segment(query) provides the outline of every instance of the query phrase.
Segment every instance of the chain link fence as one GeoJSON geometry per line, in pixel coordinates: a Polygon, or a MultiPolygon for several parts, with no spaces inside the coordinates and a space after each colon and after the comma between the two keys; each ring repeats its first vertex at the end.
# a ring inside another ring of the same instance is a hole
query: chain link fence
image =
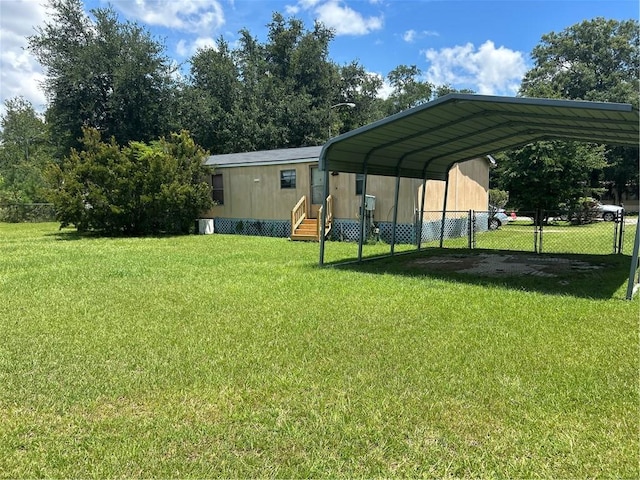
{"type": "Polygon", "coordinates": [[[29,203],[27,204],[0,204],[0,221],[13,223],[24,222],[50,222],[56,220],[54,205],[51,203],[29,203]]]}
{"type": "Polygon", "coordinates": [[[520,212],[516,215],[503,212],[477,211],[468,211],[447,211],[445,215],[440,212],[425,212],[421,227],[421,246],[428,247],[495,249],[541,253],[591,254],[602,255],[617,253],[631,254],[638,216],[626,217],[623,212],[610,216],[596,211],[580,218],[563,212],[520,212]]]}

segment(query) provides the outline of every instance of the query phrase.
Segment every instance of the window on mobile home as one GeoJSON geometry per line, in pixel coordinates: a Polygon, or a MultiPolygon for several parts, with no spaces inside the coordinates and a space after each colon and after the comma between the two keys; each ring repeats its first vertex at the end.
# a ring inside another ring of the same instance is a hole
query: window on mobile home
{"type": "Polygon", "coordinates": [[[281,189],[291,189],[296,188],[296,170],[292,169],[286,170],[280,170],[280,185],[281,189]]]}
{"type": "Polygon", "coordinates": [[[213,201],[222,206],[224,202],[223,178],[222,174],[213,174],[211,179],[212,191],[212,197],[213,201]]]}

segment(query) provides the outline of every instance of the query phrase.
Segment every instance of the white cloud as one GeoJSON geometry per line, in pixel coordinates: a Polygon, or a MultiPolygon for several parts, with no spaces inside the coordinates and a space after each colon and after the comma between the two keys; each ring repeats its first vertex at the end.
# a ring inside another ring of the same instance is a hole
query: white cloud
{"type": "Polygon", "coordinates": [[[376,30],[380,30],[383,25],[383,16],[377,17],[373,16],[366,18],[359,13],[347,6],[343,6],[338,0],[332,0],[317,7],[315,11],[318,15],[318,20],[330,28],[334,29],[337,35],[364,35],[376,30]]]}
{"type": "Polygon", "coordinates": [[[417,39],[421,39],[430,36],[439,36],[439,33],[435,31],[429,31],[425,30],[420,32],[410,29],[405,32],[402,36],[403,40],[408,43],[414,43],[417,39]]]}
{"type": "Polygon", "coordinates": [[[384,76],[378,74],[382,81],[382,85],[378,90],[377,95],[379,98],[386,99],[392,94],[394,89],[393,87],[387,80],[384,76]]]}
{"type": "Polygon", "coordinates": [[[27,50],[27,41],[26,37],[35,33],[33,26],[42,24],[46,16],[46,7],[39,2],[27,0],[13,0],[11,1],[0,1],[0,43],[2,47],[0,51],[0,115],[5,113],[4,102],[13,97],[21,96],[30,101],[36,111],[43,112],[47,99],[39,84],[45,79],[42,69],[35,59],[27,50]]]}
{"type": "Polygon", "coordinates": [[[224,12],[218,0],[111,0],[112,4],[129,19],[138,20],[152,26],[160,26],[182,31],[197,33],[201,35],[209,35],[223,25],[225,21],[224,12]]]}
{"type": "Polygon", "coordinates": [[[214,39],[210,37],[199,37],[194,41],[188,42],[184,39],[179,40],[176,46],[176,53],[181,57],[190,57],[195,54],[198,49],[212,48],[216,48],[216,43],[214,39]]]}
{"type": "Polygon", "coordinates": [[[320,3],[320,0],[299,0],[299,4],[302,8],[307,9],[313,8],[315,6],[320,3]]]}
{"type": "Polygon", "coordinates": [[[494,43],[488,40],[477,49],[471,43],[461,46],[457,46],[438,50],[430,49],[425,52],[425,57],[431,63],[425,75],[428,81],[437,85],[449,84],[457,88],[471,88],[481,94],[492,95],[515,95],[527,70],[524,53],[503,47],[496,48],[494,43]]]}
{"type": "Polygon", "coordinates": [[[416,35],[416,31],[412,29],[410,29],[403,34],[403,39],[405,42],[412,43],[414,40],[415,42],[416,35]]]}
{"type": "Polygon", "coordinates": [[[285,13],[287,13],[289,15],[297,15],[300,10],[300,7],[296,5],[286,5],[285,8],[285,13]]]}
{"type": "MultiPolygon", "coordinates": [[[[301,10],[310,10],[316,15],[316,19],[322,23],[327,27],[333,29],[337,35],[365,35],[374,31],[380,30],[383,26],[384,19],[383,15],[366,17],[348,6],[342,0],[299,0],[296,5],[290,5],[286,7],[288,12],[293,13],[297,13],[301,10]]],[[[377,2],[374,0],[372,4],[377,2]]]]}

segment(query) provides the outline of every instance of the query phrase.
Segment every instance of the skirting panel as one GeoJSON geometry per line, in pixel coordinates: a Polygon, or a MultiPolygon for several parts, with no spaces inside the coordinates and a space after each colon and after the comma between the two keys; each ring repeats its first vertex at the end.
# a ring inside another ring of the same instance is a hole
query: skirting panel
{"type": "MultiPolygon", "coordinates": [[[[214,229],[215,233],[289,238],[291,230],[291,223],[287,220],[267,220],[224,218],[214,218],[214,229]]],[[[334,219],[333,226],[329,239],[335,241],[350,241],[357,242],[359,238],[360,224],[358,220],[346,219],[334,219]]],[[[457,218],[446,218],[444,224],[444,238],[456,238],[468,236],[469,222],[468,216],[462,216],[457,218]]],[[[396,244],[416,244],[418,226],[410,223],[396,224],[396,244]]],[[[422,242],[437,241],[440,237],[442,220],[423,221],[422,228],[422,242]]],[[[379,232],[368,232],[369,238],[391,243],[393,232],[393,222],[375,222],[379,232]]],[[[477,213],[476,218],[476,232],[487,230],[487,214],[477,213]]]]}
{"type": "Polygon", "coordinates": [[[224,234],[233,234],[257,236],[279,237],[288,238],[291,232],[291,225],[290,221],[284,220],[266,220],[244,219],[222,218],[214,218],[214,232],[224,234]]]}

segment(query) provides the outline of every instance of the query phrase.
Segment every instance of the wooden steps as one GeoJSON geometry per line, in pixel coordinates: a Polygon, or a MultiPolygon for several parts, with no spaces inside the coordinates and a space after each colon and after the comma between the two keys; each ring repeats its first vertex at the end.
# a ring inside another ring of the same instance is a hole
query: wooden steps
{"type": "Polygon", "coordinates": [[[296,228],[295,232],[290,236],[291,240],[302,241],[319,241],[318,234],[317,235],[318,227],[318,219],[305,218],[300,225],[296,228]]]}
{"type": "MultiPolygon", "coordinates": [[[[291,212],[291,220],[292,232],[289,240],[304,241],[312,241],[316,242],[320,240],[318,218],[307,218],[308,211],[307,208],[307,196],[302,196],[291,212]]],[[[331,229],[333,220],[333,198],[330,194],[326,200],[326,205],[327,211],[324,232],[324,238],[328,235],[331,229]]],[[[320,206],[317,213],[318,217],[322,218],[324,206],[320,206]]]]}

